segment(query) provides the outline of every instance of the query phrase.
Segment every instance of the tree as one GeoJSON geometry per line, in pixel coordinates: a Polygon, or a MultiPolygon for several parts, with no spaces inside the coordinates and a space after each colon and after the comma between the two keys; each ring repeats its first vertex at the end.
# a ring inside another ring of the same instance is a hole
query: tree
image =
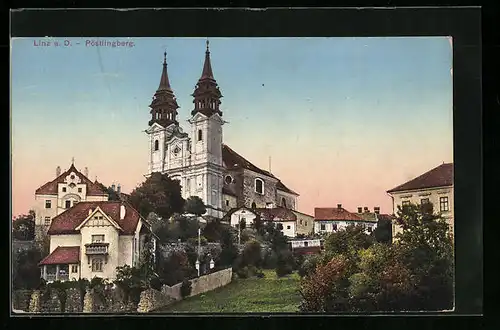
{"type": "Polygon", "coordinates": [[[365,249],[372,245],[374,241],[373,237],[365,233],[365,228],[361,225],[350,225],[344,230],[340,230],[336,232],[330,234],[326,237],[324,245],[325,247],[325,251],[327,251],[338,254],[351,255],[355,255],[357,251],[361,249],[365,249]]]}
{"type": "Polygon", "coordinates": [[[39,287],[41,283],[40,274],[40,269],[38,265],[42,258],[41,251],[35,248],[30,249],[21,251],[17,256],[16,260],[14,260],[15,275],[13,279],[13,284],[14,288],[19,289],[35,289],[39,287]]]}
{"type": "Polygon", "coordinates": [[[191,196],[186,200],[185,205],[185,212],[188,213],[193,214],[197,216],[201,216],[206,213],[206,207],[201,198],[197,196],[191,196]]]}
{"type": "Polygon", "coordinates": [[[150,212],[154,212],[163,219],[168,219],[175,213],[182,213],[185,202],[181,194],[181,187],[178,180],[173,180],[166,174],[155,172],[130,194],[129,202],[143,217],[147,218],[150,212]]]}
{"type": "Polygon", "coordinates": [[[192,277],[197,272],[190,264],[187,256],[185,252],[178,251],[174,251],[166,258],[162,258],[159,264],[158,274],[162,282],[167,285],[171,286],[176,284],[182,282],[183,279],[192,277]]]}
{"type": "Polygon", "coordinates": [[[35,212],[32,210],[30,210],[28,215],[21,215],[16,218],[13,222],[13,238],[20,240],[26,241],[30,241],[34,239],[35,233],[35,212]]]}
{"type": "Polygon", "coordinates": [[[208,242],[216,242],[220,241],[223,228],[224,225],[222,224],[220,219],[215,219],[213,220],[208,222],[204,228],[202,230],[202,235],[206,238],[208,242]]]}
{"type": "Polygon", "coordinates": [[[232,265],[235,260],[238,256],[239,252],[234,242],[234,237],[231,231],[228,227],[224,227],[224,229],[221,233],[221,241],[220,239],[221,247],[221,252],[218,260],[217,261],[218,266],[228,266],[232,265]]]}
{"type": "Polygon", "coordinates": [[[384,217],[380,217],[378,221],[377,226],[373,232],[374,237],[377,242],[384,243],[391,243],[392,239],[392,222],[390,218],[384,217]]]}
{"type": "Polygon", "coordinates": [[[261,267],[262,263],[261,246],[259,242],[255,240],[252,240],[246,243],[242,253],[242,266],[254,266],[258,268],[261,267]]]}

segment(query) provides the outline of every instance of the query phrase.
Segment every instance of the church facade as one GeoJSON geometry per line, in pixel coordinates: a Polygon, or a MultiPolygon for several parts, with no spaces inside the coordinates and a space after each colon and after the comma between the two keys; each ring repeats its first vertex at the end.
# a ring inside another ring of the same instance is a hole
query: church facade
{"type": "Polygon", "coordinates": [[[207,40],[207,47],[201,76],[198,81],[193,94],[193,107],[189,121],[190,127],[188,132],[184,132],[177,119],[179,107],[169,80],[165,52],[162,72],[159,86],[149,107],[151,116],[146,132],[149,137],[149,152],[148,175],[154,172],[167,173],[171,178],[181,181],[183,199],[194,195],[200,197],[207,206],[207,215],[221,218],[230,209],[238,207],[260,208],[277,206],[296,209],[298,194],[287,187],[273,174],[254,165],[223,142],[223,113],[220,107],[222,95],[213,73],[210,57],[209,45],[207,40]]]}

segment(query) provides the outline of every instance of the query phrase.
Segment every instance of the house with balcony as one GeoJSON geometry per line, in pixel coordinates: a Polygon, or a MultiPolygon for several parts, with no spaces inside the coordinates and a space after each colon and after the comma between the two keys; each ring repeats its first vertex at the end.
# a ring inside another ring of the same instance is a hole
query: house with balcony
{"type": "MultiPolygon", "coordinates": [[[[397,213],[398,206],[402,207],[406,205],[413,204],[419,205],[428,203],[432,203],[434,212],[441,215],[449,225],[451,234],[454,230],[454,212],[453,203],[454,199],[453,170],[453,163],[444,163],[415,178],[397,186],[387,191],[388,195],[392,198],[393,209],[393,213],[397,213]]],[[[392,234],[393,232],[393,242],[396,235],[403,229],[393,220],[392,234]]]]}
{"type": "Polygon", "coordinates": [[[156,237],[152,235],[150,226],[131,205],[123,201],[100,201],[96,202],[80,202],[55,217],[52,221],[48,231],[50,239],[50,254],[39,263],[42,278],[48,281],[60,280],[62,281],[83,278],[89,279],[97,277],[113,280],[116,276],[116,267],[127,265],[133,266],[137,265],[146,246],[147,236],[151,237],[152,243],[152,254],[156,248],[156,237]]]}
{"type": "Polygon", "coordinates": [[[366,208],[364,210],[358,210],[358,214],[350,212],[343,208],[341,204],[338,204],[336,208],[328,207],[315,208],[314,227],[314,234],[330,233],[345,229],[350,225],[362,225],[366,228],[366,233],[369,234],[377,227],[378,218],[375,212],[371,212],[366,208]]]}

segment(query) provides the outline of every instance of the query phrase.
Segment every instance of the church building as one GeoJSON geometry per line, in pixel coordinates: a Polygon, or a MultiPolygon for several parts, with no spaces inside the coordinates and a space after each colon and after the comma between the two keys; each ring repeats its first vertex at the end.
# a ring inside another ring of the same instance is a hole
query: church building
{"type": "Polygon", "coordinates": [[[221,218],[230,209],[238,207],[259,208],[280,206],[295,210],[299,194],[288,188],[275,175],[256,166],[236,152],[223,142],[223,127],[225,123],[221,106],[222,95],[214,76],[211,63],[208,40],[202,72],[192,95],[194,105],[188,121],[190,125],[188,132],[184,132],[178,123],[179,106],[169,81],[165,52],[162,72],[159,86],[149,107],[151,116],[146,132],[149,137],[149,158],[148,175],[154,172],[166,173],[173,179],[180,180],[183,198],[199,196],[207,206],[207,215],[221,218]]]}

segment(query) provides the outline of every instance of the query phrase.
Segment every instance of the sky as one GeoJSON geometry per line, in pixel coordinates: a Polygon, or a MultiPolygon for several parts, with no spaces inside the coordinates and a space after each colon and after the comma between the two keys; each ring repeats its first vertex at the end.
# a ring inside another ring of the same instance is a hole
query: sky
{"type": "MultiPolygon", "coordinates": [[[[452,40],[446,37],[378,38],[210,38],[212,68],[223,95],[221,109],[226,123],[223,127],[223,142],[256,165],[271,172],[299,195],[298,210],[313,215],[315,207],[334,207],[338,204],[354,212],[358,206],[381,207],[381,213],[392,213],[391,200],[386,191],[443,163],[453,161],[452,40]]],[[[148,163],[148,139],[145,130],[150,119],[149,104],[160,82],[164,50],[166,51],[170,82],[179,103],[179,120],[184,130],[188,130],[188,119],[193,106],[191,95],[202,70],[206,46],[206,38],[17,38],[11,40],[11,114],[12,212],[14,216],[25,213],[34,205],[34,192],[41,185],[55,178],[56,168],[69,169],[73,156],[77,169],[89,168],[89,178],[107,184],[120,183],[124,192],[130,192],[145,179],[148,163]],[[127,46],[94,46],[96,40],[128,42],[127,46]],[[47,46],[40,45],[43,40],[52,42],[47,46]]]]}

